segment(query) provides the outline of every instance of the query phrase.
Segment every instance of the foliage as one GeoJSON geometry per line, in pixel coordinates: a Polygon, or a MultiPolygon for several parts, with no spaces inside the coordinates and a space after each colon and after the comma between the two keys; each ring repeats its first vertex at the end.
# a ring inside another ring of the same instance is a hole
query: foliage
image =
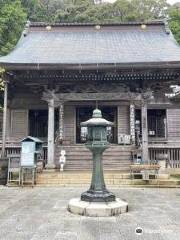
{"type": "Polygon", "coordinates": [[[167,16],[167,12],[166,12],[168,5],[166,0],[132,0],[132,6],[134,10],[135,11],[132,11],[134,15],[134,20],[138,19],[140,21],[144,21],[156,19],[161,19],[166,17],[167,16]]]}
{"type": "Polygon", "coordinates": [[[5,71],[4,69],[0,67],[0,92],[3,88],[3,75],[5,71]]]}
{"type": "Polygon", "coordinates": [[[164,18],[166,15],[167,4],[166,0],[117,0],[114,4],[108,3],[100,4],[95,6],[92,1],[86,0],[82,0],[75,3],[74,5],[72,1],[64,4],[64,9],[63,7],[56,12],[55,17],[55,21],[76,22],[91,22],[95,23],[99,22],[101,23],[106,22],[106,23],[130,21],[139,21],[150,20],[160,18],[164,18]]]}
{"type": "MultiPolygon", "coordinates": [[[[89,19],[92,17],[87,15],[87,11],[92,9],[95,6],[91,0],[74,0],[70,1],[64,1],[64,5],[58,10],[57,11],[54,17],[54,21],[57,22],[89,22],[89,19]]],[[[91,22],[94,22],[92,18],[91,22]]]]}
{"type": "Polygon", "coordinates": [[[0,12],[0,55],[2,55],[8,53],[15,45],[22,31],[23,26],[26,19],[26,14],[23,8],[22,8],[20,0],[10,1],[11,0],[6,1],[0,0],[0,7],[1,5],[0,12]]]}
{"type": "Polygon", "coordinates": [[[169,9],[169,15],[170,19],[169,24],[173,34],[174,34],[178,43],[180,44],[180,5],[175,5],[169,9]]]}
{"type": "Polygon", "coordinates": [[[21,0],[22,6],[26,9],[27,15],[29,20],[34,21],[40,21],[51,22],[54,20],[54,16],[57,10],[63,8],[64,6],[64,1],[62,0],[21,0]]]}

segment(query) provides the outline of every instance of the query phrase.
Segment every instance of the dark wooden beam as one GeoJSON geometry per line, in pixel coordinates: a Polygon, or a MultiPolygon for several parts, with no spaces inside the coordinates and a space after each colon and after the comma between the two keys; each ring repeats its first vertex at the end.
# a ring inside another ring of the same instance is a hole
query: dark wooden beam
{"type": "Polygon", "coordinates": [[[84,81],[82,82],[95,81],[108,81],[106,82],[113,81],[137,81],[135,80],[144,81],[172,81],[177,79],[180,75],[180,70],[178,69],[167,69],[161,70],[163,69],[156,70],[158,69],[153,69],[149,70],[144,68],[145,69],[138,70],[134,70],[112,71],[107,69],[103,71],[64,71],[59,71],[61,70],[53,71],[46,71],[48,70],[40,71],[18,71],[14,72],[15,77],[14,77],[16,81],[21,79],[25,82],[29,84],[32,83],[39,83],[39,85],[41,81],[45,81],[47,84],[50,80],[50,82],[55,81],[60,84],[64,82],[79,82],[84,81]]]}
{"type": "Polygon", "coordinates": [[[134,93],[130,92],[124,93],[125,92],[113,93],[54,93],[52,90],[52,94],[49,90],[49,92],[44,92],[43,95],[43,100],[53,99],[56,101],[54,102],[69,101],[84,101],[84,100],[88,101],[92,101],[96,100],[101,101],[107,100],[106,101],[114,100],[133,101],[141,101],[142,97],[143,96],[139,93],[134,93]]]}

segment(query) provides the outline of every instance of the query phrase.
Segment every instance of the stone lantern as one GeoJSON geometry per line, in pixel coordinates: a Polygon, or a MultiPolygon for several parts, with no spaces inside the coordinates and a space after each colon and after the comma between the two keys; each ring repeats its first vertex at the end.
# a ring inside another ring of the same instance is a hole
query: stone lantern
{"type": "Polygon", "coordinates": [[[105,185],[104,178],[102,160],[102,155],[104,151],[108,148],[107,131],[107,127],[113,125],[113,123],[106,120],[102,118],[102,114],[100,110],[96,108],[93,112],[93,114],[92,118],[85,122],[82,122],[80,126],[87,127],[88,131],[86,146],[92,153],[93,157],[93,170],[91,184],[90,189],[86,192],[81,195],[81,199],[82,201],[93,202],[108,202],[115,201],[115,195],[107,190],[105,185]]]}
{"type": "Polygon", "coordinates": [[[103,217],[114,216],[128,211],[128,203],[120,199],[115,197],[115,195],[107,190],[105,185],[103,172],[102,157],[103,152],[108,148],[108,143],[107,128],[114,124],[102,118],[102,112],[98,109],[94,109],[92,118],[85,122],[82,122],[81,125],[83,127],[87,127],[88,129],[87,140],[85,146],[92,152],[93,156],[93,168],[91,184],[89,190],[81,194],[81,198],[74,198],[70,200],[67,207],[70,212],[75,214],[93,217],[103,217]]]}

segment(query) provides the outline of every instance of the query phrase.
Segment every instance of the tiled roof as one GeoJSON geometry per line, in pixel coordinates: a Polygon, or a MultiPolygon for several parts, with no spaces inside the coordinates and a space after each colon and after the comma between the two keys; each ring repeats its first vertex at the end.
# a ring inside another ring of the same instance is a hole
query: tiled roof
{"type": "Polygon", "coordinates": [[[13,51],[6,56],[0,58],[0,65],[6,66],[11,65],[31,65],[41,67],[41,65],[53,66],[54,65],[66,65],[115,64],[121,65],[126,64],[138,64],[142,63],[146,64],[157,63],[166,63],[180,62],[180,48],[169,31],[167,31],[165,24],[161,22],[155,22],[144,25],[147,27],[143,28],[141,23],[115,24],[111,24],[101,25],[101,27],[90,24],[54,24],[48,29],[47,24],[43,23],[32,23],[28,31],[24,33],[13,51]]]}

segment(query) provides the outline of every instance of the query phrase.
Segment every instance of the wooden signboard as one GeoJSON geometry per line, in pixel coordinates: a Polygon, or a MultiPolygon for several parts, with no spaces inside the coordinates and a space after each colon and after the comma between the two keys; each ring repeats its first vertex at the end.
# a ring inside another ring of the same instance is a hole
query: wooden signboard
{"type": "Polygon", "coordinates": [[[34,155],[35,151],[35,143],[33,142],[22,142],[21,160],[21,165],[22,167],[29,166],[34,166],[35,162],[34,159],[35,161],[34,157],[35,153],[34,155]]]}

